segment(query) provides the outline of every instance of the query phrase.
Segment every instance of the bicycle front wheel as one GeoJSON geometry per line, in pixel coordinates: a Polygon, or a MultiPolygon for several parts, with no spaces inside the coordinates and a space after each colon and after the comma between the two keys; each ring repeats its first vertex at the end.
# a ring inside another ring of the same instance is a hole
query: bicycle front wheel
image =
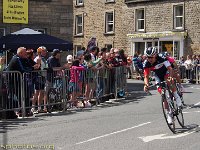
{"type": "Polygon", "coordinates": [[[169,114],[168,113],[170,112],[169,108],[170,109],[169,105],[165,97],[163,95],[162,97],[162,101],[161,99],[163,113],[164,115],[164,117],[166,121],[167,125],[172,132],[175,133],[176,133],[175,125],[175,121],[173,113],[170,114],[171,115],[172,119],[172,123],[169,123],[168,120],[168,116],[169,114]]]}

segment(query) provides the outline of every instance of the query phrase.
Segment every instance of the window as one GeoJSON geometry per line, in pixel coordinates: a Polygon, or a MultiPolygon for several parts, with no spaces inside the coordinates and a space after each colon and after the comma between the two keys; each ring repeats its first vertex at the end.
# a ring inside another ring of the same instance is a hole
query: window
{"type": "Polygon", "coordinates": [[[136,31],[145,31],[145,21],[144,8],[140,9],[137,9],[135,12],[136,16],[135,14],[136,22],[135,20],[136,24],[136,31]]]}
{"type": "Polygon", "coordinates": [[[5,28],[0,28],[0,37],[5,36],[5,28]]]}
{"type": "Polygon", "coordinates": [[[46,34],[46,29],[33,29],[36,31],[40,32],[44,34],[46,34]]]}
{"type": "Polygon", "coordinates": [[[115,2],[115,0],[105,0],[106,4],[107,3],[115,2]]]}
{"type": "Polygon", "coordinates": [[[77,56],[77,52],[81,50],[82,48],[82,46],[80,45],[75,45],[75,53],[77,56]]]}
{"type": "Polygon", "coordinates": [[[83,35],[83,15],[82,14],[80,15],[76,15],[75,20],[75,35],[83,35]]]}
{"type": "Polygon", "coordinates": [[[174,10],[173,8],[174,16],[174,29],[183,29],[184,27],[183,28],[184,17],[183,16],[184,12],[183,5],[174,5],[174,10]]]}
{"type": "Polygon", "coordinates": [[[82,6],[84,2],[84,0],[76,0],[76,5],[78,6],[82,6]]]}
{"type": "Polygon", "coordinates": [[[113,47],[112,44],[105,44],[105,48],[106,47],[109,52],[112,47],[113,47]]]}
{"type": "Polygon", "coordinates": [[[125,0],[125,3],[129,4],[130,3],[139,3],[143,2],[156,1],[154,0],[125,0]]]}
{"type": "Polygon", "coordinates": [[[114,11],[110,12],[106,12],[105,15],[105,33],[114,33],[114,11]]]}

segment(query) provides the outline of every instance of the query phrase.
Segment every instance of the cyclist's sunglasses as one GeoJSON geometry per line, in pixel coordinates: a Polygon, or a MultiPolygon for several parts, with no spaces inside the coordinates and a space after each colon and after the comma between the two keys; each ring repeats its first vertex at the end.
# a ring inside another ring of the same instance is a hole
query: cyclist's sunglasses
{"type": "Polygon", "coordinates": [[[149,59],[153,59],[155,57],[146,57],[149,59]]]}

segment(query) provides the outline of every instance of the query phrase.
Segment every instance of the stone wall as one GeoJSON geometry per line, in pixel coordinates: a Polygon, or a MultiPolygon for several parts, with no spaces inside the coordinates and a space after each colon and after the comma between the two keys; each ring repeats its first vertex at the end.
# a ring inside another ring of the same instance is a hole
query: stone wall
{"type": "MultiPolygon", "coordinates": [[[[154,32],[173,31],[173,4],[184,3],[185,9],[185,31],[189,32],[185,40],[184,55],[191,54],[191,53],[200,54],[200,9],[200,0],[175,0],[155,1],[147,2],[133,3],[125,4],[123,0],[115,0],[115,3],[107,3],[103,0],[88,0],[84,2],[84,7],[77,7],[74,5],[74,10],[75,14],[79,14],[85,12],[87,14],[84,18],[84,37],[74,37],[74,45],[79,45],[86,46],[88,41],[91,36],[96,36],[98,41],[98,46],[103,47],[107,43],[114,43],[114,47],[123,48],[127,50],[130,54],[130,43],[126,35],[129,33],[135,33],[135,9],[143,7],[145,8],[146,28],[146,32],[154,32]],[[104,36],[104,15],[105,11],[115,9],[115,34],[111,36],[104,36]]],[[[74,0],[74,4],[75,4],[75,0],[74,0]]]]}
{"type": "MultiPolygon", "coordinates": [[[[2,15],[0,15],[0,28],[6,28],[6,34],[8,34],[21,29],[25,27],[28,27],[34,29],[46,29],[46,33],[68,41],[72,42],[73,18],[73,1],[71,0],[29,0],[29,23],[27,24],[3,24],[2,20],[2,15]]],[[[2,0],[1,0],[0,5],[0,12],[4,11],[3,10],[2,6],[3,4],[2,0]]]]}
{"type": "MultiPolygon", "coordinates": [[[[124,28],[123,15],[124,11],[122,8],[124,4],[124,0],[118,0],[114,3],[107,3],[106,4],[104,0],[88,0],[84,2],[84,6],[82,7],[78,7],[74,5],[74,15],[85,13],[84,18],[84,36],[82,37],[74,37],[74,45],[81,45],[86,47],[89,40],[93,35],[97,38],[98,46],[100,47],[104,47],[106,43],[107,44],[111,44],[115,46],[114,47],[122,48],[126,48],[126,36],[127,32],[125,32],[124,28]],[[105,12],[114,10],[115,16],[115,31],[113,35],[105,35],[105,12]]],[[[74,0],[74,4],[75,4],[75,0],[74,0]]]]}

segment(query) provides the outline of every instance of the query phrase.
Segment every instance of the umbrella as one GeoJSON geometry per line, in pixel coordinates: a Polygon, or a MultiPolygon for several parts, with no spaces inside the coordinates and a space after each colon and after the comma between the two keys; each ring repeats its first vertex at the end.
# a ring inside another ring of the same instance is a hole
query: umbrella
{"type": "Polygon", "coordinates": [[[49,35],[45,34],[41,34],[41,32],[35,31],[31,29],[27,28],[25,28],[23,29],[18,31],[7,35],[0,38],[0,47],[7,49],[9,49],[16,50],[17,48],[22,46],[27,48],[36,49],[40,46],[44,46],[47,47],[48,50],[56,49],[65,50],[72,50],[73,45],[72,44],[71,42],[49,35]]]}

